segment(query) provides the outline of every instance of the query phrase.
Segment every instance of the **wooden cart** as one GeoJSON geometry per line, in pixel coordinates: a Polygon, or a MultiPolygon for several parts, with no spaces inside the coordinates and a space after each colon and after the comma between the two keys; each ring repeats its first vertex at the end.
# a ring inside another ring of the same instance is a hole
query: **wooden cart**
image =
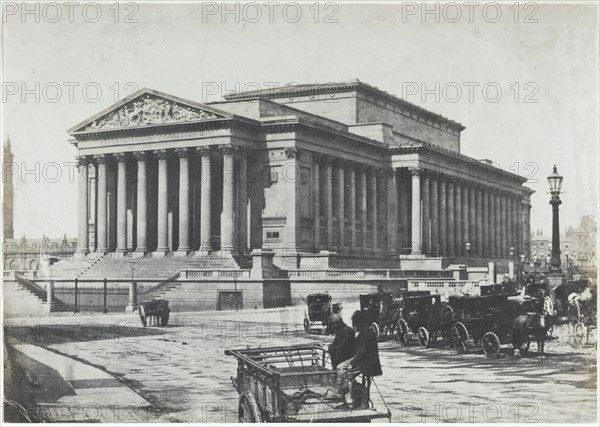
{"type": "Polygon", "coordinates": [[[340,398],[328,398],[328,391],[334,383],[336,372],[330,368],[328,351],[320,344],[308,344],[282,347],[226,350],[224,354],[234,356],[238,362],[237,377],[232,377],[233,384],[239,394],[238,414],[240,422],[369,422],[374,419],[391,419],[391,414],[379,392],[371,393],[372,379],[361,375],[357,377],[356,389],[361,397],[359,406],[353,409],[339,408],[343,402],[340,398]]]}

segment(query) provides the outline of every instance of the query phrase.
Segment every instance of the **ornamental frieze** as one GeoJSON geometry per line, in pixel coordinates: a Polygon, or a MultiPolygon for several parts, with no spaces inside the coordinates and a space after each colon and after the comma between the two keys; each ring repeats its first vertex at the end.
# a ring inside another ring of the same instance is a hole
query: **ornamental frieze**
{"type": "Polygon", "coordinates": [[[201,109],[188,106],[156,96],[147,94],[142,97],[132,101],[116,110],[109,113],[93,121],[84,128],[83,131],[140,126],[155,124],[164,124],[198,120],[223,118],[223,116],[201,109]]]}

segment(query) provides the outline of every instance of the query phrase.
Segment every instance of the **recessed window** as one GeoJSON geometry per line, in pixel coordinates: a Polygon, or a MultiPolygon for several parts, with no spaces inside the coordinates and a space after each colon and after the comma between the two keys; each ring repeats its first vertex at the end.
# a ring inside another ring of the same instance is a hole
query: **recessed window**
{"type": "Polygon", "coordinates": [[[266,238],[269,239],[278,239],[280,238],[280,234],[279,231],[267,231],[266,234],[266,238]]]}
{"type": "Polygon", "coordinates": [[[275,183],[278,182],[278,168],[274,167],[271,167],[270,170],[270,181],[271,183],[275,183]]]}

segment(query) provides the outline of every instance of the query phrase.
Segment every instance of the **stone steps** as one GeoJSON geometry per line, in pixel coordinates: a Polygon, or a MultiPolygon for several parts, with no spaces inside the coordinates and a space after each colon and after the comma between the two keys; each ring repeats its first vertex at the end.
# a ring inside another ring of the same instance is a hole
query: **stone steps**
{"type": "Polygon", "coordinates": [[[49,312],[48,311],[46,304],[41,298],[16,282],[9,281],[5,281],[3,285],[2,292],[4,311],[4,315],[7,317],[21,317],[45,315],[49,312]]]}

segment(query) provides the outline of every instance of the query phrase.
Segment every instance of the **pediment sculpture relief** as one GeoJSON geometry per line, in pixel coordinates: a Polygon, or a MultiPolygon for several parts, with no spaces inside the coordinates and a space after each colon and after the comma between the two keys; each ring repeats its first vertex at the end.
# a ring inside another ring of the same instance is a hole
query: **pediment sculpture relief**
{"type": "Polygon", "coordinates": [[[100,129],[117,128],[148,125],[207,119],[214,119],[223,117],[214,113],[184,105],[165,99],[148,94],[133,101],[110,113],[95,120],[82,130],[86,131],[100,129]]]}

